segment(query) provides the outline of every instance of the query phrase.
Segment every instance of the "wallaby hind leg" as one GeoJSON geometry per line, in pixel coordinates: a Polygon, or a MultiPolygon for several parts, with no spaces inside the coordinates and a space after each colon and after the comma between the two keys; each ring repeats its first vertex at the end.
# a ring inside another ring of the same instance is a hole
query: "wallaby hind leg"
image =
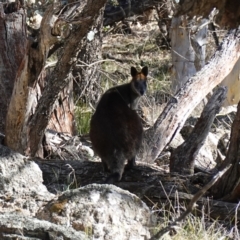
{"type": "MultiPolygon", "coordinates": [[[[124,160],[120,161],[120,164],[119,164],[118,165],[119,169],[117,170],[123,169],[123,168],[126,170],[132,169],[135,165],[136,167],[135,155],[133,158],[129,159],[127,165],[126,163],[125,168],[123,167],[125,166],[121,164],[122,163],[124,164],[124,160]]],[[[120,172],[116,172],[114,173],[113,173],[109,176],[107,178],[105,182],[105,183],[112,184],[115,182],[120,181],[122,177],[123,176],[118,173],[120,172]]]]}
{"type": "Polygon", "coordinates": [[[105,172],[110,172],[109,168],[106,162],[102,159],[101,159],[104,173],[105,172]]]}
{"type": "Polygon", "coordinates": [[[107,159],[108,164],[109,164],[110,171],[111,173],[106,180],[105,183],[113,183],[121,180],[124,169],[125,162],[125,158],[121,151],[117,151],[113,154],[114,155],[108,158],[110,159],[107,159]]]}
{"type": "Polygon", "coordinates": [[[132,169],[135,165],[136,167],[135,155],[134,157],[128,160],[128,162],[125,167],[125,171],[126,170],[132,169]]]}

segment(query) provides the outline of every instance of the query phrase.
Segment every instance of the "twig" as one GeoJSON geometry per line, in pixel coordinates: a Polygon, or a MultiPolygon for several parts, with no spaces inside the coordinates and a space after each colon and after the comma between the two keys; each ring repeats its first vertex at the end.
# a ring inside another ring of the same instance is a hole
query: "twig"
{"type": "Polygon", "coordinates": [[[72,170],[69,174],[68,177],[69,175],[69,179],[72,174],[73,176],[73,181],[70,183],[68,188],[70,189],[70,188],[75,182],[75,188],[78,188],[77,179],[76,180],[75,170],[70,164],[66,164],[66,166],[72,170]]]}

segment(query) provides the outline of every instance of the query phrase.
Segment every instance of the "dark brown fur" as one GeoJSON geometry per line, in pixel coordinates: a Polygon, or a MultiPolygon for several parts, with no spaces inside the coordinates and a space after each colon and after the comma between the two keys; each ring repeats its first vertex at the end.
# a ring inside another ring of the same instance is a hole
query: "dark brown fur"
{"type": "Polygon", "coordinates": [[[111,173],[106,182],[110,183],[121,180],[125,164],[125,160],[128,160],[127,167],[132,168],[135,164],[135,157],[138,152],[142,142],[143,129],[140,118],[134,110],[137,106],[138,99],[146,92],[146,78],[148,71],[145,66],[139,74],[136,69],[132,67],[131,72],[133,78],[130,83],[111,88],[105,93],[104,93],[97,106],[96,111],[92,117],[90,125],[90,136],[95,152],[100,156],[105,170],[111,173]]]}

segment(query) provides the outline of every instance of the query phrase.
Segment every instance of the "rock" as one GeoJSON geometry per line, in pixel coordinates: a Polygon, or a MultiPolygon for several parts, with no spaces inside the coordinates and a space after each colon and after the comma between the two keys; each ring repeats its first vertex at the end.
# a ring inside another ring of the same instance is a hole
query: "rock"
{"type": "Polygon", "coordinates": [[[13,151],[6,147],[0,144],[0,212],[18,211],[20,208],[26,215],[34,215],[38,211],[38,207],[50,200],[55,196],[46,190],[48,189],[43,184],[42,173],[37,164],[29,160],[22,155],[13,151]]]}
{"type": "Polygon", "coordinates": [[[184,140],[181,134],[179,133],[177,133],[172,140],[169,145],[168,148],[172,149],[176,149],[179,145],[183,144],[184,140]]]}
{"type": "MultiPolygon", "coordinates": [[[[223,158],[227,150],[227,146],[226,146],[229,140],[230,136],[230,130],[218,128],[216,128],[213,132],[209,132],[207,137],[203,145],[199,151],[195,159],[195,166],[199,169],[200,169],[208,171],[216,167],[217,162],[216,161],[217,158],[219,153],[219,147],[225,148],[222,150],[223,158]],[[225,146],[220,146],[223,145],[225,146]]],[[[182,128],[181,133],[176,134],[169,146],[170,149],[175,149],[184,142],[184,141],[190,134],[194,127],[195,126],[191,125],[187,124],[182,128]]],[[[159,160],[159,164],[160,166],[160,162],[159,160]]]]}
{"type": "Polygon", "coordinates": [[[41,219],[66,226],[71,226],[76,230],[87,232],[91,234],[92,239],[104,239],[125,240],[134,239],[138,240],[145,239],[149,239],[150,235],[148,228],[152,221],[151,216],[151,212],[147,206],[136,196],[127,191],[121,189],[113,185],[108,185],[92,184],[81,188],[64,192],[62,195],[45,206],[38,212],[37,217],[41,219]]]}
{"type": "MultiPolygon", "coordinates": [[[[224,144],[229,141],[230,135],[230,131],[226,129],[225,130],[218,128],[216,128],[214,134],[213,132],[209,132],[209,133],[204,144],[200,150],[196,158],[195,164],[198,168],[207,170],[208,171],[216,167],[217,163],[217,160],[219,152],[220,145],[224,144]]],[[[222,154],[222,158],[227,152],[227,146],[225,146],[225,153],[223,150],[222,154]]]]}
{"type": "Polygon", "coordinates": [[[47,239],[52,240],[70,240],[68,239],[75,240],[87,240],[89,239],[86,234],[75,230],[71,227],[65,227],[56,225],[56,224],[30,217],[24,216],[20,214],[10,213],[6,213],[0,217],[0,239],[5,240],[9,240],[13,239],[24,240],[30,239],[39,240],[47,239]]]}

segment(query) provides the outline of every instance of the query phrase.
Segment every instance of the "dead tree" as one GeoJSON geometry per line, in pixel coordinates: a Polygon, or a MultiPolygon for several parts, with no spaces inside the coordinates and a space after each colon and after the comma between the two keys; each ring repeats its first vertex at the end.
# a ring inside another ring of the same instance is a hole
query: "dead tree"
{"type": "Polygon", "coordinates": [[[227,76],[231,71],[240,56],[240,28],[229,32],[222,43],[221,48],[217,51],[209,62],[194,76],[189,79],[186,83],[170,100],[163,111],[154,124],[146,133],[146,139],[148,139],[146,143],[149,147],[147,157],[150,162],[155,160],[167,144],[169,144],[173,138],[181,129],[187,118],[192,111],[203,98],[227,76]]]}
{"type": "Polygon", "coordinates": [[[14,80],[21,72],[23,65],[23,60],[28,47],[27,40],[27,34],[26,25],[21,23],[26,22],[26,17],[22,8],[18,13],[10,14],[5,14],[5,10],[2,4],[0,6],[0,54],[0,60],[1,64],[0,71],[0,103],[1,107],[0,114],[0,132],[5,134],[5,126],[6,122],[5,120],[7,113],[7,109],[9,104],[13,89],[14,84],[14,80]]]}
{"type": "Polygon", "coordinates": [[[226,97],[227,90],[226,87],[221,87],[216,89],[212,96],[205,107],[203,111],[194,128],[185,142],[176,148],[171,155],[170,162],[170,172],[177,172],[183,174],[194,174],[194,168],[195,158],[203,144],[210,130],[212,124],[216,115],[219,111],[222,104],[226,97]]]}
{"type": "Polygon", "coordinates": [[[207,31],[208,21],[207,19],[195,20],[189,20],[186,14],[185,16],[173,17],[171,24],[171,55],[172,59],[171,76],[171,88],[174,95],[179,89],[183,87],[187,80],[191,77],[205,65],[205,56],[207,40],[207,31]]]}

